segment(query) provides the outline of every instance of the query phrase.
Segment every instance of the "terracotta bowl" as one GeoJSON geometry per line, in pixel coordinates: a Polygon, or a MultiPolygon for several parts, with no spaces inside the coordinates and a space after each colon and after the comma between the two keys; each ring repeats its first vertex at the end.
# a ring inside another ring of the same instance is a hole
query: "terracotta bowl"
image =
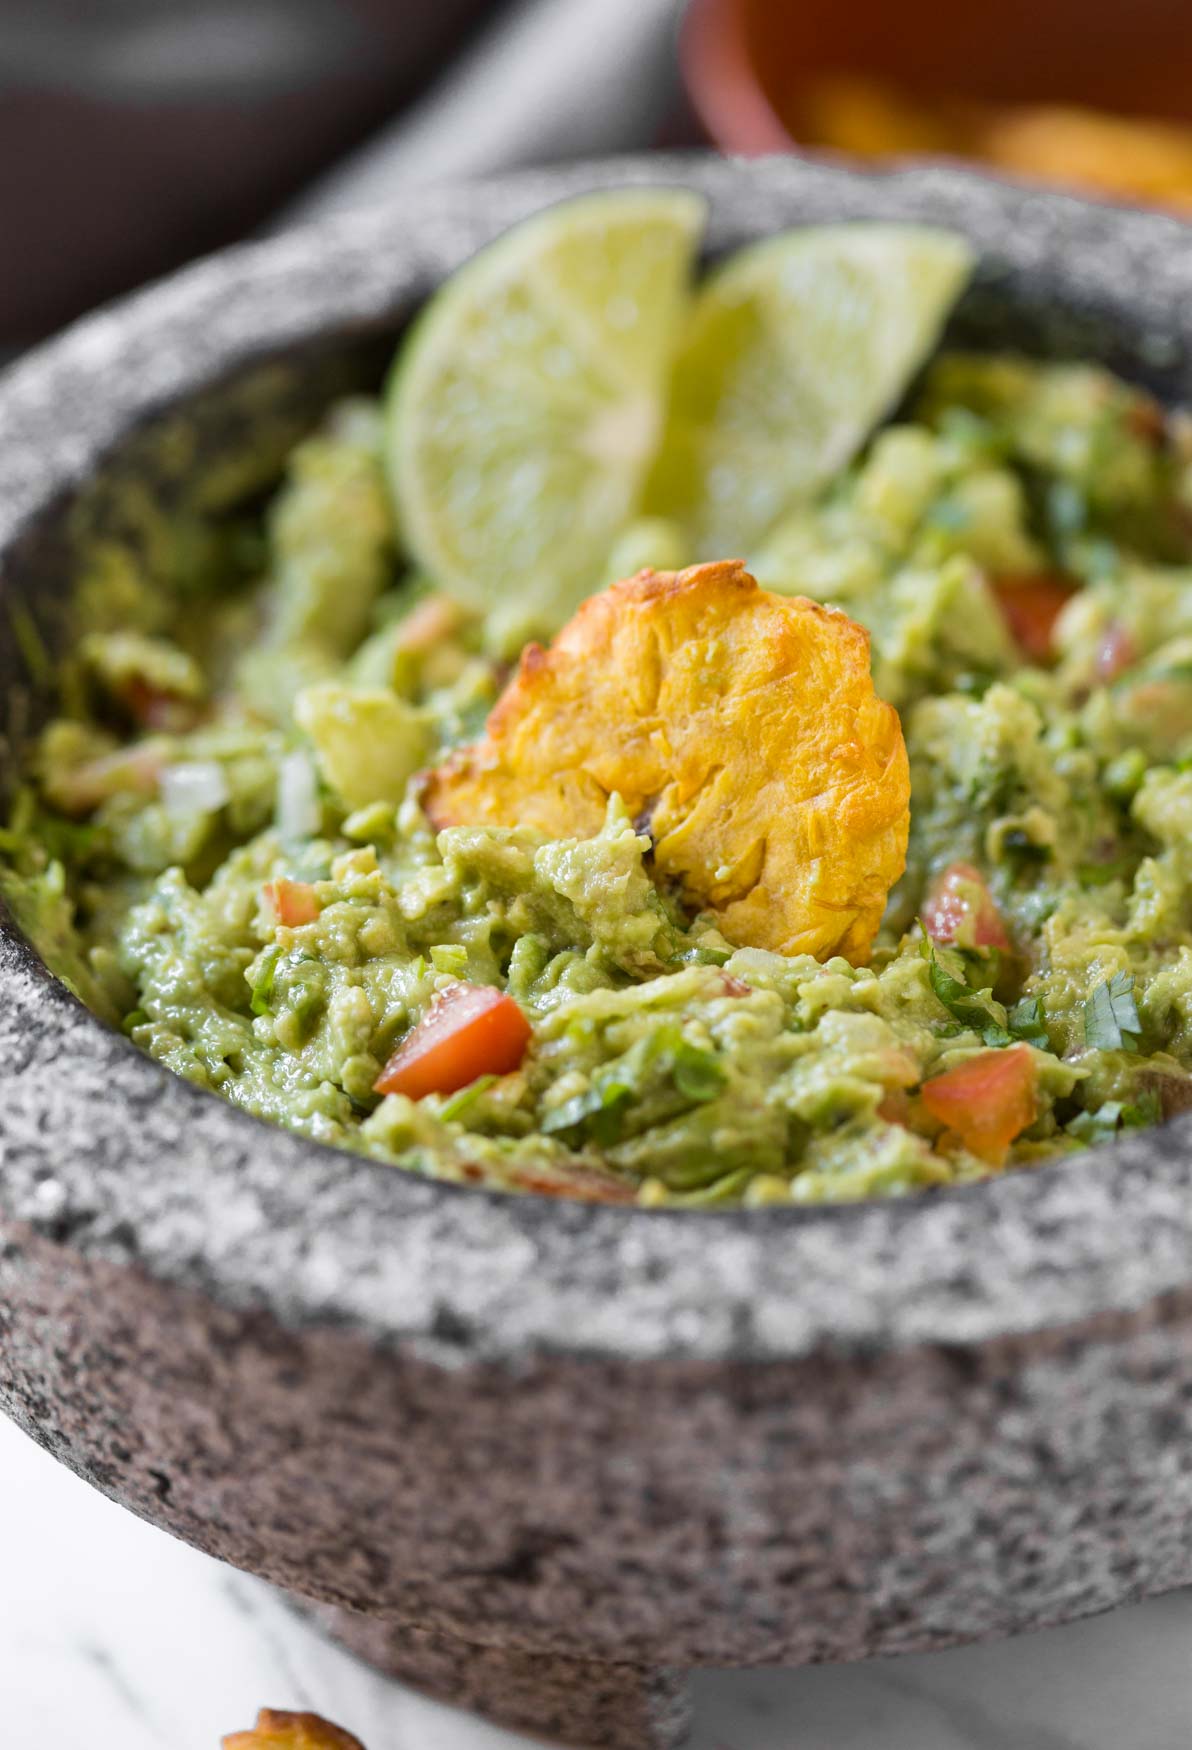
{"type": "Polygon", "coordinates": [[[1185,0],[1039,0],[1002,0],[995,13],[983,6],[959,8],[945,0],[853,0],[847,8],[835,0],[690,0],[680,37],[680,57],[687,94],[709,138],[726,151],[757,154],[817,144],[799,132],[796,120],[802,88],[819,78],[847,73],[892,83],[895,88],[923,97],[1076,104],[1185,122],[1192,120],[1192,42],[1185,0]]]}
{"type": "MultiPolygon", "coordinates": [[[[0,1404],[48,1450],[132,1510],[208,1551],[305,1596],[359,1650],[407,1676],[518,1723],[610,1746],[675,1743],[683,1706],[675,1672],[685,1666],[843,1660],[943,1646],[1063,1621],[1192,1580],[1192,1118],[1055,1165],[978,1186],[865,1207],[695,1214],[593,1207],[454,1189],[318,1146],[258,1122],[173,1077],[79,1007],[8,922],[0,936],[0,1404]]],[[[214,258],[82,324],[24,362],[0,387],[0,673],[11,748],[45,710],[9,627],[20,602],[54,642],[77,544],[99,529],[126,541],[119,486],[129,479],[167,503],[199,489],[217,499],[231,460],[254,458],[240,488],[272,478],[286,446],[346,384],[376,382],[395,333],[447,272],[507,224],[543,204],[596,185],[665,181],[708,196],[712,253],[802,222],[881,216],[942,222],[970,236],[983,264],[956,322],[966,342],[1105,359],[1175,399],[1192,396],[1192,231],[1172,220],[1091,206],[946,170],[872,178],[783,159],[747,165],[689,158],[581,166],[437,193],[214,258]]]]}

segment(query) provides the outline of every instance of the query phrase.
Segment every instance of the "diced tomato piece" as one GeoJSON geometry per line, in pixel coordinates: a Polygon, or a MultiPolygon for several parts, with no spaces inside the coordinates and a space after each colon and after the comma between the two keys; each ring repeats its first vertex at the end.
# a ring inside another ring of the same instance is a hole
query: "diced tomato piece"
{"type": "Polygon", "coordinates": [[[1032,662],[1043,665],[1054,660],[1053,633],[1060,614],[1077,587],[1066,579],[1054,573],[1032,574],[1006,574],[992,579],[992,589],[1010,634],[1022,651],[1032,662]]]}
{"type": "Polygon", "coordinates": [[[1006,951],[1011,945],[1002,919],[983,876],[969,863],[958,861],[948,866],[933,882],[922,911],[923,926],[928,936],[937,943],[968,948],[990,948],[1006,951]]]}
{"type": "MultiPolygon", "coordinates": [[[[633,1203],[636,1199],[636,1190],[632,1182],[621,1178],[614,1171],[573,1163],[560,1162],[551,1164],[537,1163],[532,1167],[513,1165],[510,1169],[510,1182],[519,1189],[547,1196],[576,1198],[585,1201],[612,1204],[633,1203]]],[[[477,1179],[483,1179],[483,1172],[477,1169],[477,1179]]]]}
{"type": "Polygon", "coordinates": [[[749,984],[733,975],[726,973],[721,973],[721,982],[724,995],[735,998],[740,998],[748,995],[752,992],[749,984]]]}
{"type": "Polygon", "coordinates": [[[278,924],[290,928],[296,928],[317,921],[321,910],[315,889],[310,883],[283,878],[263,884],[263,895],[273,912],[278,924]]]}
{"type": "Polygon", "coordinates": [[[129,713],[137,724],[145,728],[166,733],[181,733],[194,726],[201,714],[196,702],[161,690],[150,685],[143,677],[134,675],[128,678],[121,692],[121,698],[129,713]]]}
{"type": "Polygon", "coordinates": [[[373,1086],[380,1094],[401,1093],[416,1101],[432,1093],[449,1094],[469,1085],[482,1075],[505,1075],[519,1068],[531,1038],[531,1026],[516,1001],[494,988],[460,982],[450,986],[436,997],[427,1014],[398,1047],[373,1086]]]}
{"type": "Polygon", "coordinates": [[[1138,660],[1138,651],[1128,631],[1114,620],[1106,629],[1097,650],[1095,667],[1098,679],[1107,683],[1115,679],[1138,660]]]}
{"type": "Polygon", "coordinates": [[[981,1053],[923,1084],[920,1095],[926,1112],[960,1138],[969,1151],[993,1165],[1002,1165],[1012,1141],[1035,1120],[1037,1109],[1036,1095],[1037,1075],[1032,1049],[1025,1044],[981,1053]]]}

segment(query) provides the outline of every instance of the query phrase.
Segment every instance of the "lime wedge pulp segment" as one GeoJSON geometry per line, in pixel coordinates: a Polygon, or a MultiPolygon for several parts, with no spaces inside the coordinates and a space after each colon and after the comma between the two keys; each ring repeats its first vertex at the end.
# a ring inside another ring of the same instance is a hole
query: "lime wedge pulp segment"
{"type": "Polygon", "coordinates": [[[934,345],[973,268],[973,254],[965,240],[950,232],[916,226],[855,223],[790,231],[740,251],[708,278],[697,297],[677,353],[667,428],[645,494],[644,510],[680,523],[699,559],[748,555],[776,522],[845,466],[877,423],[895,406],[934,345]]]}
{"type": "Polygon", "coordinates": [[[479,609],[515,606],[547,627],[558,624],[600,583],[612,544],[633,514],[662,428],[671,363],[689,302],[692,265],[706,210],[701,198],[675,189],[623,189],[580,197],[532,217],[479,254],[438,291],[414,325],[399,352],[387,393],[387,456],[401,527],[415,561],[443,587],[479,609]]]}

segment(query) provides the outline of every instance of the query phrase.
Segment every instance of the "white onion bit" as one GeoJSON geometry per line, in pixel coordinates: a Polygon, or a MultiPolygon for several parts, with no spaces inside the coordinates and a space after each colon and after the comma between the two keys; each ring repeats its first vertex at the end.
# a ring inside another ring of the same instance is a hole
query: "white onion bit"
{"type": "Polygon", "coordinates": [[[223,767],[215,760],[198,760],[166,765],[159,776],[161,801],[169,814],[176,816],[187,816],[199,813],[215,812],[229,800],[229,791],[223,767]]]}
{"type": "Polygon", "coordinates": [[[281,839],[289,841],[307,839],[317,834],[321,821],[317,778],[311,758],[305,752],[297,751],[283,756],[279,764],[276,809],[276,826],[281,839]]]}

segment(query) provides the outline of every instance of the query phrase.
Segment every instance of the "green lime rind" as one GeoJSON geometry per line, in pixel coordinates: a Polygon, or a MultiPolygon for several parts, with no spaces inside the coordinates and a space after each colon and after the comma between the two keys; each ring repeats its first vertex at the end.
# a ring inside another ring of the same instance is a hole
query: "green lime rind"
{"type": "Polygon", "coordinates": [[[461,599],[488,612],[515,604],[520,616],[550,631],[601,583],[612,546],[634,514],[663,423],[672,358],[689,306],[692,265],[706,214],[703,199],[681,190],[628,189],[583,196],[534,216],[483,251],[447,282],[426,307],[402,344],[386,393],[387,467],[405,540],[416,564],[461,599]]]}
{"type": "Polygon", "coordinates": [[[675,357],[668,420],[658,455],[644,491],[643,511],[681,524],[696,558],[748,555],[784,515],[813,494],[847,463],[877,424],[894,408],[933,348],[974,267],[974,253],[962,237],[936,228],[854,223],[790,231],[738,252],[706,280],[696,299],[675,357]]]}

